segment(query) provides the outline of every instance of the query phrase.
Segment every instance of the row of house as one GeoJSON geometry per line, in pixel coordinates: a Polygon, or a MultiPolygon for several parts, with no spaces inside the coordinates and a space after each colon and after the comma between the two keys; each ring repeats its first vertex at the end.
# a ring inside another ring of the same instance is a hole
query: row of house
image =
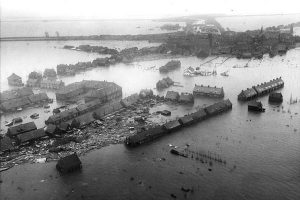
{"type": "Polygon", "coordinates": [[[182,103],[189,104],[189,103],[193,104],[194,102],[194,98],[193,94],[184,92],[183,91],[180,95],[178,92],[174,91],[167,91],[165,98],[165,99],[170,101],[182,103]]]}
{"type": "Polygon", "coordinates": [[[34,105],[43,104],[49,102],[50,100],[46,93],[42,93],[34,94],[32,90],[32,89],[26,87],[15,90],[7,91],[1,93],[0,109],[5,112],[9,112],[17,110],[19,108],[23,108],[34,105]]]}
{"type": "Polygon", "coordinates": [[[27,122],[29,123],[20,124],[16,126],[10,127],[9,127],[5,136],[4,137],[0,137],[0,152],[12,151],[15,150],[17,145],[24,145],[35,141],[38,140],[49,137],[55,137],[63,134],[67,132],[71,128],[70,124],[66,123],[62,123],[58,125],[49,124],[46,128],[47,129],[41,128],[38,129],[34,122],[27,122]]]}
{"type": "MultiPolygon", "coordinates": [[[[23,144],[34,141],[38,139],[46,137],[47,135],[44,130],[43,128],[37,129],[37,128],[34,122],[27,122],[29,123],[22,124],[12,127],[8,128],[7,134],[6,134],[10,139],[10,141],[16,141],[17,144],[23,144]]],[[[8,150],[12,150],[10,149],[5,149],[8,150]]],[[[9,140],[7,139],[6,139],[7,141],[9,140]]]]}
{"type": "Polygon", "coordinates": [[[103,104],[103,103],[104,102],[99,99],[94,100],[78,106],[74,108],[70,109],[54,115],[50,116],[45,122],[47,125],[51,124],[58,125],[64,122],[70,123],[70,125],[74,119],[74,123],[78,123],[75,121],[77,121],[82,124],[87,124],[83,122],[85,122],[89,123],[96,119],[100,119],[106,115],[110,114],[119,110],[130,106],[136,103],[140,98],[138,94],[134,94],[125,98],[120,101],[110,101],[110,103],[103,104]]]}
{"type": "Polygon", "coordinates": [[[238,96],[238,100],[245,101],[247,101],[266,94],[270,93],[283,87],[284,87],[284,82],[280,76],[279,78],[273,79],[268,82],[261,83],[260,85],[253,86],[250,88],[245,89],[247,90],[242,90],[240,94],[238,96]]]}
{"type": "Polygon", "coordinates": [[[232,104],[228,98],[227,100],[223,100],[199,110],[191,114],[186,115],[175,120],[170,121],[161,126],[157,126],[153,128],[149,128],[149,129],[138,133],[132,136],[127,137],[125,141],[125,144],[131,146],[135,146],[140,145],[144,143],[149,142],[168,133],[171,133],[183,127],[189,126],[192,124],[197,123],[203,120],[229,110],[232,109],[232,104]]]}
{"type": "Polygon", "coordinates": [[[50,102],[50,98],[48,97],[46,93],[40,93],[38,94],[33,94],[29,96],[25,97],[18,98],[3,102],[0,106],[0,109],[5,112],[10,112],[15,111],[19,108],[23,108],[34,105],[43,104],[50,102]]]}
{"type": "Polygon", "coordinates": [[[46,89],[57,89],[55,90],[59,89],[65,85],[63,81],[54,79],[50,79],[44,78],[42,80],[29,78],[26,85],[29,87],[38,87],[46,89]]]}
{"type": "Polygon", "coordinates": [[[24,88],[21,88],[13,90],[8,90],[0,93],[1,94],[0,97],[0,103],[14,99],[25,97],[29,96],[34,94],[32,89],[27,87],[22,87],[24,88]]]}
{"type": "Polygon", "coordinates": [[[63,87],[56,92],[56,98],[57,100],[66,101],[74,98],[75,97],[82,96],[84,97],[86,101],[94,100],[95,99],[99,99],[105,102],[112,100],[117,99],[122,97],[122,88],[118,85],[112,82],[102,81],[82,81],[80,82],[76,82],[63,87]]]}
{"type": "Polygon", "coordinates": [[[206,96],[210,97],[223,98],[224,96],[224,92],[223,87],[219,88],[215,86],[213,87],[212,87],[208,85],[208,86],[199,85],[195,84],[193,91],[194,96],[206,96]]]}

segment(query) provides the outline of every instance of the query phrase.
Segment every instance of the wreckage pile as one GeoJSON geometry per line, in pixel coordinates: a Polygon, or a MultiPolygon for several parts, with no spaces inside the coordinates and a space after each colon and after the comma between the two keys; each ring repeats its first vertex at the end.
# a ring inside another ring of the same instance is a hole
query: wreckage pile
{"type": "MultiPolygon", "coordinates": [[[[91,114],[92,117],[88,124],[81,124],[78,127],[73,121],[63,122],[59,124],[48,124],[45,129],[37,129],[33,122],[9,128],[9,131],[4,138],[0,138],[1,146],[0,153],[1,167],[11,167],[17,164],[28,162],[39,162],[38,160],[42,158],[45,160],[57,160],[62,157],[72,154],[75,152],[80,156],[90,150],[111,144],[122,143],[126,137],[135,133],[145,127],[150,127],[155,126],[151,119],[153,116],[149,112],[149,107],[164,101],[163,98],[155,96],[149,96],[149,90],[145,90],[148,91],[147,96],[145,96],[145,91],[139,95],[135,94],[128,97],[119,102],[120,107],[113,112],[105,105],[85,114],[91,114]],[[101,112],[103,109],[111,112],[109,113],[101,112]],[[18,138],[22,139],[21,136],[27,139],[18,141],[18,138]],[[38,130],[39,134],[36,134],[38,130]],[[45,134],[40,134],[42,132],[45,134]]],[[[86,120],[84,117],[79,120],[86,120]]]]}
{"type": "Polygon", "coordinates": [[[157,126],[153,128],[149,128],[149,129],[138,133],[132,136],[127,137],[125,141],[125,144],[129,146],[136,146],[151,141],[168,133],[171,133],[176,131],[185,126],[188,126],[194,123],[196,123],[208,118],[229,110],[232,109],[232,104],[229,99],[227,99],[206,107],[200,110],[188,115],[181,117],[177,120],[170,121],[166,123],[162,126],[157,126]]]}

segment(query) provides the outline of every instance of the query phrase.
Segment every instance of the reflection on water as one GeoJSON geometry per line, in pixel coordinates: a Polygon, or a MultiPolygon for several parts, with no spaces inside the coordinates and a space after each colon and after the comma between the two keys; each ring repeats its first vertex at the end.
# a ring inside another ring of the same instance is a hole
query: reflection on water
{"type": "MultiPolygon", "coordinates": [[[[300,98],[300,64],[299,50],[291,50],[284,56],[277,56],[272,59],[266,56],[261,60],[251,60],[248,68],[231,68],[235,65],[244,66],[249,60],[230,59],[222,65],[217,65],[226,58],[220,57],[214,60],[212,64],[205,65],[203,69],[211,70],[216,69],[218,76],[183,77],[183,71],[190,66],[196,67],[210,58],[203,60],[193,57],[181,58],[181,69],[168,73],[171,78],[185,87],[171,87],[170,90],[184,91],[191,92],[195,84],[200,84],[224,87],[225,97],[231,99],[234,108],[229,112],[162,138],[156,141],[134,149],[128,149],[122,145],[113,145],[90,153],[82,157],[83,167],[82,172],[60,177],[55,170],[55,163],[41,164],[28,164],[16,167],[3,173],[0,194],[13,199],[37,197],[49,199],[100,199],[171,199],[170,193],[176,195],[178,199],[185,199],[184,193],[180,187],[193,188],[195,192],[186,194],[189,199],[300,199],[300,180],[299,176],[300,166],[300,104],[288,104],[291,95],[300,98]],[[243,89],[280,76],[285,82],[285,86],[281,91],[284,98],[281,108],[268,104],[268,96],[259,98],[266,108],[266,112],[261,114],[247,113],[247,103],[237,102],[237,94],[243,89]],[[227,161],[226,165],[202,163],[196,160],[173,156],[169,153],[168,144],[183,146],[188,143],[193,149],[203,153],[211,152],[219,155],[227,161]],[[229,70],[229,77],[220,76],[220,73],[229,70]]],[[[79,74],[73,77],[61,78],[67,83],[89,79],[113,81],[122,86],[125,97],[144,88],[154,88],[156,82],[167,75],[159,73],[158,68],[170,59],[161,60],[137,62],[129,65],[119,64],[106,68],[99,68],[79,74]]],[[[175,107],[171,104],[163,107],[172,110],[175,116],[191,111],[192,107],[186,106],[175,107]]],[[[205,104],[210,104],[218,100],[206,98],[197,98],[194,107],[205,104]]],[[[82,53],[55,49],[77,57],[82,53]]],[[[2,121],[10,116],[3,116],[2,121]]],[[[158,93],[163,95],[166,91],[158,93]]]]}

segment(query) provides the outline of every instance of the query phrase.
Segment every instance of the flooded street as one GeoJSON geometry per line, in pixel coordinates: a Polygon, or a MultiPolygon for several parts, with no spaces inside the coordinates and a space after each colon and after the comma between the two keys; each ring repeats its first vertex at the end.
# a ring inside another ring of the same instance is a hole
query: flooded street
{"type": "MultiPolygon", "coordinates": [[[[175,195],[178,199],[182,199],[186,196],[191,199],[300,199],[300,193],[300,83],[300,49],[292,49],[283,56],[278,56],[271,58],[266,54],[262,60],[251,60],[248,68],[241,68],[250,60],[242,59],[231,58],[221,64],[227,57],[220,57],[200,67],[209,71],[217,70],[217,76],[201,76],[191,77],[183,76],[184,69],[191,67],[197,67],[214,57],[203,59],[192,57],[178,58],[181,62],[181,68],[166,74],[160,74],[158,68],[171,60],[167,59],[137,62],[130,64],[118,64],[105,68],[98,68],[78,74],[73,77],[60,77],[66,84],[84,80],[102,80],[113,81],[122,87],[124,97],[137,92],[145,88],[154,89],[157,81],[167,76],[179,83],[182,87],[173,86],[161,92],[153,91],[160,95],[165,95],[166,91],[191,92],[195,84],[224,87],[225,97],[231,100],[233,107],[231,111],[189,127],[145,145],[132,149],[127,148],[123,145],[112,145],[89,153],[81,157],[83,168],[81,172],[60,176],[55,168],[55,162],[43,164],[27,164],[16,166],[9,170],[1,173],[0,199],[152,199],[171,199],[171,194],[175,195]],[[242,90],[281,76],[286,85],[280,91],[283,96],[283,103],[279,106],[269,105],[267,96],[258,98],[263,104],[266,109],[265,113],[249,113],[247,109],[247,103],[237,102],[237,96],[242,90]],[[209,153],[217,155],[226,160],[226,165],[216,163],[202,162],[198,160],[175,156],[169,153],[169,144],[182,147],[189,143],[190,149],[205,154],[209,153]],[[181,190],[182,186],[193,189],[193,193],[186,193],[181,190]],[[291,95],[293,99],[298,98],[298,103],[289,105],[291,95]],[[224,77],[219,74],[227,70],[230,76],[224,77]]],[[[38,42],[28,45],[24,42],[4,43],[1,48],[1,55],[5,54],[5,59],[1,61],[1,91],[8,89],[6,78],[10,73],[15,72],[25,81],[29,72],[35,70],[42,71],[46,68],[52,68],[61,63],[75,63],[79,61],[88,61],[101,56],[93,54],[61,49],[66,44],[77,45],[85,42],[38,42]],[[37,56],[37,52],[43,52],[43,57],[37,56]],[[4,51],[15,47],[14,51],[4,51]]],[[[17,116],[22,116],[25,122],[30,120],[28,116],[36,111],[41,117],[35,121],[38,127],[44,126],[44,121],[51,113],[45,113],[43,108],[29,108],[21,112],[1,116],[1,129],[5,129],[3,123],[17,116]]],[[[218,101],[217,99],[203,98],[196,98],[194,106],[175,106],[171,104],[162,105],[162,109],[168,109],[172,111],[172,117],[181,116],[205,104],[208,105],[218,101]]],[[[146,42],[106,42],[97,42],[97,45],[120,48],[151,46],[156,45],[146,42]]],[[[55,98],[55,93],[47,91],[50,98],[55,98]]],[[[55,100],[50,109],[57,106],[55,100]]]]}

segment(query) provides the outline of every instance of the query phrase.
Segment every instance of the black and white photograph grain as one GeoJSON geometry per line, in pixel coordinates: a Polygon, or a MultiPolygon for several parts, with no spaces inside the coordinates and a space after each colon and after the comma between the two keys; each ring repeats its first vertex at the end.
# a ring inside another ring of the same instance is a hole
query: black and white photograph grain
{"type": "Polygon", "coordinates": [[[0,0],[0,200],[300,200],[300,0],[81,0],[0,0]]]}

